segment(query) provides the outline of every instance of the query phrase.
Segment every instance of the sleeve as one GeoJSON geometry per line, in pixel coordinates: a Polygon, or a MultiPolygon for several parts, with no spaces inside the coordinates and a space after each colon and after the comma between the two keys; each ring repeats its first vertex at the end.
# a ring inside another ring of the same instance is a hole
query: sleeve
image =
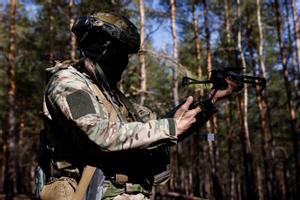
{"type": "Polygon", "coordinates": [[[121,122],[113,122],[109,121],[108,114],[105,107],[99,102],[94,94],[89,87],[87,82],[82,78],[77,75],[66,70],[63,70],[57,73],[47,89],[46,97],[54,113],[62,113],[62,123],[66,120],[71,120],[75,126],[88,135],[89,139],[93,141],[104,151],[117,151],[138,148],[142,149],[149,148],[153,145],[161,142],[172,143],[176,143],[177,141],[175,123],[174,119],[170,118],[157,120],[150,120],[146,123],[134,122],[125,123],[121,122]]]}

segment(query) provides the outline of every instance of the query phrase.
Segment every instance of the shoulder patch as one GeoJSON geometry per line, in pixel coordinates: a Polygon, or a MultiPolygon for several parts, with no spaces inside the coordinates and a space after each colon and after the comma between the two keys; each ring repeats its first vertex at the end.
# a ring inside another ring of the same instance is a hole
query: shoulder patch
{"type": "Polygon", "coordinates": [[[89,94],[86,92],[82,90],[78,90],[70,94],[66,97],[67,102],[69,106],[73,119],[77,119],[85,115],[93,113],[96,113],[92,100],[89,94]]]}

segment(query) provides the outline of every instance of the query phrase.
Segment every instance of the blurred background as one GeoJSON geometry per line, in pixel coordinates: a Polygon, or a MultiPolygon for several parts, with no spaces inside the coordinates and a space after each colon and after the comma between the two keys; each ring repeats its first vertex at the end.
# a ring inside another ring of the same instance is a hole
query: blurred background
{"type": "Polygon", "coordinates": [[[39,114],[46,82],[45,69],[54,65],[55,60],[78,59],[79,55],[74,36],[70,31],[70,27],[77,16],[90,14],[99,11],[115,12],[128,17],[138,28],[141,35],[141,46],[139,54],[131,56],[130,62],[120,84],[121,90],[134,101],[147,106],[162,116],[170,109],[184,100],[186,96],[205,97],[211,85],[201,85],[185,87],[181,85],[181,78],[186,75],[201,80],[208,79],[212,69],[237,68],[244,74],[264,77],[268,80],[265,90],[250,85],[229,98],[218,103],[218,113],[200,130],[171,150],[171,160],[172,176],[167,184],[156,187],[154,199],[250,199],[300,199],[300,154],[299,150],[300,86],[300,33],[299,29],[300,1],[294,0],[133,0],[1,0],[0,5],[0,166],[0,200],[9,191],[13,190],[16,195],[20,194],[28,199],[33,199],[35,188],[35,169],[38,163],[39,132],[42,128],[42,121],[39,114]],[[206,141],[203,135],[213,132],[217,137],[217,141],[206,141]]]}

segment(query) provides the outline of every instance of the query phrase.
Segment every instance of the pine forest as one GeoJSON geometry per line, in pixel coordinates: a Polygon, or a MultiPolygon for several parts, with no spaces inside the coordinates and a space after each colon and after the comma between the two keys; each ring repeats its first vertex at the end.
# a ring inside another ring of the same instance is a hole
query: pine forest
{"type": "Polygon", "coordinates": [[[88,15],[98,12],[110,12],[125,16],[136,25],[140,34],[141,45],[138,54],[130,55],[129,63],[119,83],[119,89],[134,102],[148,107],[162,117],[170,110],[191,95],[196,99],[206,99],[213,84],[192,84],[184,87],[181,80],[186,76],[200,81],[210,79],[212,70],[231,70],[235,73],[253,76],[263,77],[267,80],[265,87],[244,83],[243,88],[217,103],[217,113],[201,128],[177,145],[170,148],[171,175],[169,182],[153,187],[151,199],[166,200],[172,199],[247,200],[300,200],[300,29],[300,1],[296,0],[1,0],[0,7],[0,199],[35,199],[35,174],[39,159],[40,132],[43,127],[43,120],[40,115],[47,77],[45,70],[59,61],[79,59],[80,53],[75,37],[70,30],[76,17],[88,15]]]}

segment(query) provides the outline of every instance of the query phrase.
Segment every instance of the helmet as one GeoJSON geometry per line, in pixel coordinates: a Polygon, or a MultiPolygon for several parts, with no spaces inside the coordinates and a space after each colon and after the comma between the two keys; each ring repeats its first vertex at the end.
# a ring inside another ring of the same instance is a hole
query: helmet
{"type": "Polygon", "coordinates": [[[95,38],[88,38],[91,37],[103,37],[102,40],[110,40],[120,42],[127,51],[128,54],[137,53],[139,49],[140,43],[140,36],[135,25],[126,18],[115,14],[107,13],[102,13],[100,12],[90,16],[82,16],[77,18],[71,30],[76,35],[78,43],[82,47],[87,40],[91,41],[95,38]]]}

